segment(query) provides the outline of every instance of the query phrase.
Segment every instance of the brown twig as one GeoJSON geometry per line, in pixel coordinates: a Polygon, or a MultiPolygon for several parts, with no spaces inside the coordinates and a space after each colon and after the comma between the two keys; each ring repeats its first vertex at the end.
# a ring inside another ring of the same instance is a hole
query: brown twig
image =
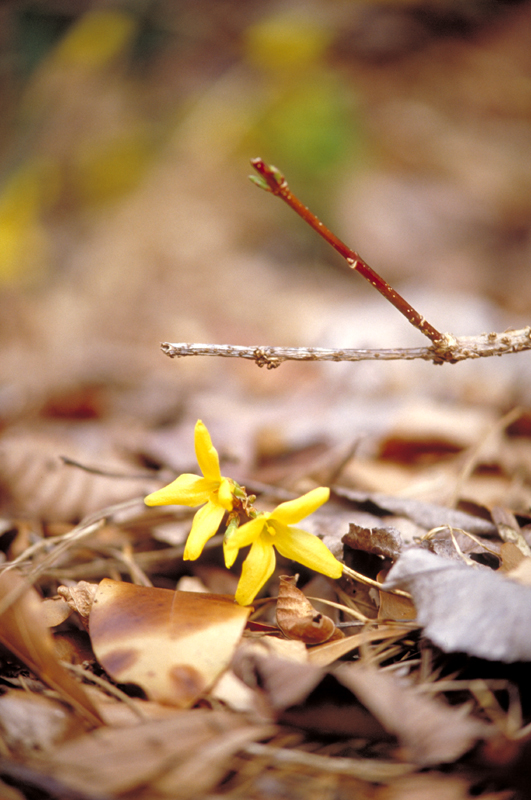
{"type": "Polygon", "coordinates": [[[261,158],[251,159],[251,163],[262,178],[251,177],[254,183],[265,190],[284,200],[293,210],[331,245],[346,261],[350,268],[357,271],[406,317],[411,324],[419,330],[435,344],[444,339],[444,335],[438,331],[360,257],[358,253],[351,249],[334,234],[292,193],[284,176],[275,167],[265,164],[261,158]]]}

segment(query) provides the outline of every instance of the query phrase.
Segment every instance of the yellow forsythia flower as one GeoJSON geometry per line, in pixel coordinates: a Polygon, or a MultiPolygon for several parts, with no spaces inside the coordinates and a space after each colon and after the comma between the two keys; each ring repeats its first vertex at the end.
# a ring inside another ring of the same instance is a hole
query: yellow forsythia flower
{"type": "Polygon", "coordinates": [[[224,540],[224,552],[226,567],[232,566],[240,548],[251,544],[251,548],[242,568],[242,572],[235,596],[236,601],[242,605],[249,605],[256,595],[265,584],[274,571],[276,560],[274,548],[284,557],[296,561],[309,568],[333,578],[340,578],[344,567],[332,554],[319,538],[303,530],[289,526],[299,522],[325,503],[329,497],[329,488],[318,487],[297,499],[280,504],[273,512],[263,514],[235,529],[224,540]]]}
{"type": "Polygon", "coordinates": [[[218,453],[212,444],[208,430],[202,421],[198,420],[195,427],[195,450],[198,463],[203,477],[193,474],[183,474],[167,486],[148,495],[144,502],[149,506],[168,505],[203,506],[195,515],[183,556],[187,560],[194,560],[198,558],[208,540],[215,535],[226,511],[231,511],[233,507],[233,494],[230,480],[221,476],[218,453]]]}

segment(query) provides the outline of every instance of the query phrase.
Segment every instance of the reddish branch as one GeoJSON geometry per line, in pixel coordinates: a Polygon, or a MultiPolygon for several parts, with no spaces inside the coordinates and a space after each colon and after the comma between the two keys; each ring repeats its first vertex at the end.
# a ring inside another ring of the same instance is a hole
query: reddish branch
{"type": "Polygon", "coordinates": [[[275,167],[265,164],[261,158],[255,158],[250,161],[262,179],[251,178],[257,185],[284,200],[293,210],[331,245],[346,261],[351,269],[358,271],[373,286],[401,313],[405,316],[412,325],[418,329],[435,344],[441,342],[445,337],[419,314],[411,305],[382,278],[353,250],[344,243],[323,224],[291,191],[284,176],[275,167]]]}

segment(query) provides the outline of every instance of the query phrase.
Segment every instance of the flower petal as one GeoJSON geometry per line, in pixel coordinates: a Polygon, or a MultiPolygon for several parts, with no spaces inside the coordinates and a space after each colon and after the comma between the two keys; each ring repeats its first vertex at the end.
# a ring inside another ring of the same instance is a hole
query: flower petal
{"type": "Polygon", "coordinates": [[[294,500],[288,501],[281,504],[271,513],[271,517],[278,521],[287,525],[295,524],[316,511],[322,505],[329,499],[330,489],[323,487],[319,487],[294,500]]]}
{"type": "Polygon", "coordinates": [[[232,566],[238,554],[240,548],[247,546],[255,541],[260,535],[264,528],[266,519],[266,515],[262,515],[240,526],[231,532],[230,535],[225,537],[223,545],[225,564],[228,569],[232,566]]]}
{"type": "Polygon", "coordinates": [[[212,492],[212,488],[205,478],[190,474],[183,474],[167,486],[160,489],[148,495],[144,501],[148,506],[167,505],[179,505],[194,506],[203,504],[208,501],[212,492]]]}
{"type": "Polygon", "coordinates": [[[318,537],[298,528],[289,528],[276,525],[275,545],[281,555],[297,562],[311,569],[336,579],[340,577],[343,571],[343,565],[335,558],[327,547],[318,537]]]}
{"type": "Polygon", "coordinates": [[[197,460],[200,468],[205,478],[215,481],[221,481],[221,476],[219,462],[219,457],[216,449],[213,447],[210,435],[206,427],[202,421],[198,420],[195,427],[194,441],[197,460]]]}
{"type": "Polygon", "coordinates": [[[183,557],[184,560],[194,560],[199,557],[207,541],[216,533],[224,515],[225,511],[222,507],[211,502],[209,502],[195,514],[191,530],[187,540],[183,557]]]}
{"type": "Polygon", "coordinates": [[[235,596],[235,601],[241,605],[248,605],[252,602],[256,595],[265,584],[272,574],[275,568],[276,559],[273,547],[263,542],[262,538],[258,538],[253,544],[242,566],[242,572],[235,596]]]}
{"type": "Polygon", "coordinates": [[[228,511],[231,511],[233,507],[233,497],[232,486],[227,478],[221,478],[221,484],[218,491],[218,500],[220,505],[228,511]]]}

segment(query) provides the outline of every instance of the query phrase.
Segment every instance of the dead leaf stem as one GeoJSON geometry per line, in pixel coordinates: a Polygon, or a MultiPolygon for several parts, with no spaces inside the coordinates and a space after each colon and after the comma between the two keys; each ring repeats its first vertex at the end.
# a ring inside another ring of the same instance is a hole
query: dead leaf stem
{"type": "Polygon", "coordinates": [[[337,609],[347,614],[364,623],[374,622],[373,621],[355,609],[339,603],[321,598],[307,595],[307,599],[313,601],[321,603],[337,609]]]}
{"type": "Polygon", "coordinates": [[[384,585],[364,575],[353,570],[345,565],[343,565],[343,572],[356,580],[360,582],[378,589],[378,590],[387,592],[411,599],[411,595],[404,591],[397,589],[386,588],[384,585]]]}
{"type": "Polygon", "coordinates": [[[358,759],[324,756],[299,750],[294,750],[256,743],[252,743],[244,748],[243,752],[251,756],[263,759],[271,763],[294,766],[305,767],[313,772],[317,771],[354,776],[364,780],[380,782],[386,780],[391,780],[411,772],[416,768],[412,765],[403,763],[377,761],[373,759],[358,759]]]}

